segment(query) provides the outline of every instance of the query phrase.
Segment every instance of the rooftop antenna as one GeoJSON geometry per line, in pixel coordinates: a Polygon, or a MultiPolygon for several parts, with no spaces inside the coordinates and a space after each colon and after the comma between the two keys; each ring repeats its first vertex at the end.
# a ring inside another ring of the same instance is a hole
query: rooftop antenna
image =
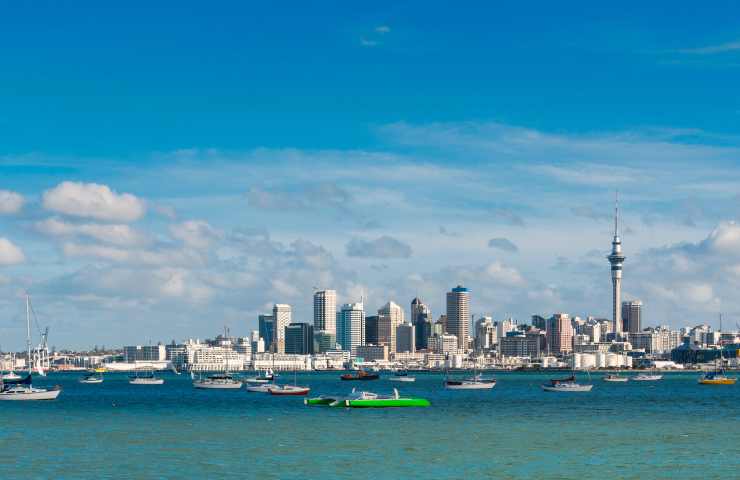
{"type": "Polygon", "coordinates": [[[619,204],[619,193],[617,189],[615,192],[615,205],[614,226],[614,236],[616,237],[618,234],[618,226],[619,204]]]}

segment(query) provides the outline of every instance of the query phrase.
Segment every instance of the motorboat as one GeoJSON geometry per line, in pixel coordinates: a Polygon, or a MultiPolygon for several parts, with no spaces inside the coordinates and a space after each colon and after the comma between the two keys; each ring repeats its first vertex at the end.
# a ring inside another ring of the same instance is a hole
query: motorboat
{"type": "Polygon", "coordinates": [[[496,379],[477,379],[475,377],[461,380],[446,379],[444,383],[445,388],[451,390],[470,390],[491,389],[495,387],[496,383],[496,379]]]}
{"type": "Polygon", "coordinates": [[[407,372],[396,372],[393,376],[389,377],[388,378],[389,381],[400,382],[415,382],[416,378],[414,376],[410,376],[407,372]]]}
{"type": "Polygon", "coordinates": [[[369,373],[363,370],[358,370],[356,375],[350,373],[341,375],[340,379],[344,381],[361,381],[376,380],[380,378],[378,373],[369,373]]]}
{"type": "Polygon", "coordinates": [[[593,387],[591,384],[580,384],[576,382],[575,374],[565,379],[552,379],[549,383],[540,385],[545,392],[590,392],[593,387]]]}
{"type": "Polygon", "coordinates": [[[650,370],[649,373],[641,373],[632,377],[632,380],[637,381],[658,381],[662,379],[664,375],[656,374],[654,370],[650,370]]]}
{"type": "Polygon", "coordinates": [[[226,373],[222,374],[216,374],[210,375],[204,378],[200,378],[194,379],[193,384],[194,387],[200,389],[240,389],[242,386],[242,381],[235,379],[230,373],[226,373]]]}
{"type": "MultiPolygon", "coordinates": [[[[32,371],[34,367],[31,352],[31,330],[30,313],[31,309],[30,296],[26,294],[27,346],[27,354],[28,372],[26,376],[22,378],[12,379],[0,379],[0,400],[5,401],[55,400],[61,393],[61,387],[57,386],[49,389],[33,387],[32,382],[32,371]]],[[[40,363],[37,363],[36,368],[40,375],[46,376],[40,363]]]]}
{"type": "Polygon", "coordinates": [[[361,408],[381,408],[404,407],[426,407],[430,406],[430,402],[426,399],[413,397],[401,397],[397,389],[393,389],[393,395],[381,395],[371,392],[362,391],[357,393],[353,388],[353,392],[348,397],[330,396],[325,396],[309,399],[304,399],[305,405],[322,405],[336,407],[361,408]]]}
{"type": "Polygon", "coordinates": [[[310,387],[305,387],[294,385],[273,385],[268,388],[268,392],[272,395],[279,396],[300,396],[308,394],[310,391],[310,387]]]}
{"type": "Polygon", "coordinates": [[[603,377],[603,381],[607,382],[622,383],[627,382],[629,381],[629,377],[623,376],[621,376],[617,374],[608,374],[603,377]]]}
{"type": "Polygon", "coordinates": [[[103,383],[104,380],[102,375],[94,372],[90,373],[89,373],[83,377],[79,380],[79,383],[88,384],[98,384],[103,383]]]}

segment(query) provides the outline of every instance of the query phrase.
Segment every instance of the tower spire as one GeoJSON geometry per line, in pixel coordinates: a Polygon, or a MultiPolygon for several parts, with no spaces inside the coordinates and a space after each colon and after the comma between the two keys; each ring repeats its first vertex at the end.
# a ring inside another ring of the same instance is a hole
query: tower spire
{"type": "Polygon", "coordinates": [[[618,229],[619,207],[619,193],[617,189],[615,192],[615,205],[614,226],[614,237],[618,236],[618,229]]]}

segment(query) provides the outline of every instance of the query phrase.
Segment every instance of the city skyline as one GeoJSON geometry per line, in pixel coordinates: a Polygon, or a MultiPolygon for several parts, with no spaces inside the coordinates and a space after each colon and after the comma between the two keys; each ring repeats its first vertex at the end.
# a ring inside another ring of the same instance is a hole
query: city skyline
{"type": "Polygon", "coordinates": [[[0,347],[18,350],[24,341],[22,292],[32,294],[40,327],[50,326],[49,343],[74,347],[136,343],[182,336],[204,338],[224,327],[247,334],[275,303],[292,305],[292,321],[313,324],[313,287],[336,289],[338,306],[363,301],[368,315],[392,300],[408,313],[408,301],[419,296],[437,317],[446,310],[446,291],[459,284],[471,289],[470,314],[527,320],[530,315],[563,312],[609,318],[619,314],[606,261],[612,229],[613,191],[620,191],[620,238],[627,256],[620,300],[642,300],[641,325],[717,325],[720,311],[730,326],[740,321],[740,168],[740,105],[734,92],[739,77],[735,5],[719,5],[663,16],[663,7],[582,5],[575,16],[547,4],[533,17],[525,6],[486,6],[457,11],[412,2],[394,6],[275,7],[235,5],[232,13],[150,9],[151,18],[166,14],[167,21],[142,25],[138,8],[119,10],[83,2],[30,14],[26,5],[9,5],[0,23],[0,45],[8,74],[0,82],[0,144],[0,347]],[[79,36],[51,36],[47,23],[61,21],[79,36]],[[303,20],[309,13],[327,21],[323,31],[303,20]],[[188,54],[172,55],[172,41],[188,54]]]}

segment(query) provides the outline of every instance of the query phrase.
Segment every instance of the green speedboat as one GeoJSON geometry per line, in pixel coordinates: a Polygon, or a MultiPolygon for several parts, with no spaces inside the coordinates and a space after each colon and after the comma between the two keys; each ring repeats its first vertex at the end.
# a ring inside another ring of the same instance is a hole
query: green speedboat
{"type": "Polygon", "coordinates": [[[305,405],[319,405],[337,407],[360,408],[386,408],[409,407],[427,407],[431,405],[427,399],[412,397],[402,398],[395,388],[393,395],[380,395],[370,392],[353,392],[348,397],[332,396],[323,396],[304,400],[305,405]]]}

